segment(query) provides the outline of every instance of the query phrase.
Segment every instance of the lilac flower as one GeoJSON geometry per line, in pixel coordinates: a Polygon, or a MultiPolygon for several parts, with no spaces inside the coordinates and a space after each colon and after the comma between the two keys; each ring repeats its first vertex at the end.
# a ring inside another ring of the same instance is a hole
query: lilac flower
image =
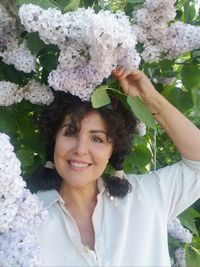
{"type": "Polygon", "coordinates": [[[58,9],[52,9],[44,10],[41,8],[31,4],[20,7],[19,14],[22,23],[29,32],[38,32],[41,39],[46,43],[57,44],[61,51],[59,58],[59,63],[56,70],[51,71],[48,79],[49,85],[55,89],[71,93],[78,96],[85,101],[89,101],[92,92],[97,86],[101,84],[104,79],[109,77],[113,69],[119,65],[131,68],[138,68],[140,61],[140,57],[135,48],[137,42],[136,37],[133,31],[128,17],[121,13],[114,14],[109,11],[101,11],[97,14],[91,9],[80,8],[74,12],[69,12],[63,15],[58,9]]]}
{"type": "Polygon", "coordinates": [[[25,188],[26,184],[21,177],[20,163],[14,153],[14,147],[10,144],[8,135],[0,133],[0,266],[15,266],[24,267],[29,266],[38,267],[42,265],[37,237],[37,227],[47,219],[47,211],[42,211],[42,205],[36,195],[32,195],[29,190],[25,188]]]}
{"type": "Polygon", "coordinates": [[[3,62],[9,65],[12,64],[14,65],[17,70],[22,71],[26,73],[30,73],[30,72],[35,70],[36,62],[36,58],[31,54],[30,50],[26,47],[25,43],[22,43],[22,44],[18,46],[16,42],[16,41],[12,43],[8,46],[8,48],[4,52],[0,53],[0,55],[3,59],[3,62]]]}

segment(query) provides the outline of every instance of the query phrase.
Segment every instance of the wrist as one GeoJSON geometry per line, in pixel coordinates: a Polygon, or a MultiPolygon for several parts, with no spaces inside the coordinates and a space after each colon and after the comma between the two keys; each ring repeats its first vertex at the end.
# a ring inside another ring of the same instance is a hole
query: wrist
{"type": "Polygon", "coordinates": [[[167,99],[157,92],[153,95],[148,97],[149,98],[142,99],[143,102],[152,114],[153,115],[159,115],[162,111],[163,110],[167,107],[169,103],[167,99]]]}

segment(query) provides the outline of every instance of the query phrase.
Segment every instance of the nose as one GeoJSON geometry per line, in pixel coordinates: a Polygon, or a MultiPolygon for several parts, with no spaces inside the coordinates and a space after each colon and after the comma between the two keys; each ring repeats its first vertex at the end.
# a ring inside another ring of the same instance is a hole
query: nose
{"type": "Polygon", "coordinates": [[[74,147],[74,153],[77,155],[84,155],[88,154],[88,144],[87,140],[84,139],[80,137],[78,139],[77,137],[76,143],[74,147]]]}

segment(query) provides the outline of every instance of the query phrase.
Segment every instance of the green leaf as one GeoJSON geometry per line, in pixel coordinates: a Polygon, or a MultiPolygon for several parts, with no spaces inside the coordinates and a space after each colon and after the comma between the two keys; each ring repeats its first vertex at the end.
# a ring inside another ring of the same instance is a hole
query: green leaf
{"type": "Polygon", "coordinates": [[[39,52],[45,47],[45,43],[40,39],[38,33],[29,33],[27,39],[27,46],[29,50],[30,50],[33,55],[38,55],[39,52]]]}
{"type": "Polygon", "coordinates": [[[194,109],[196,116],[200,116],[200,88],[197,88],[192,90],[192,96],[194,101],[195,107],[194,105],[194,109]]]}
{"type": "Polygon", "coordinates": [[[108,95],[106,90],[109,88],[106,86],[101,86],[97,88],[93,93],[91,97],[91,100],[93,108],[97,108],[107,105],[111,103],[111,101],[108,95]]]}
{"type": "Polygon", "coordinates": [[[134,147],[131,159],[136,166],[140,168],[145,166],[150,163],[152,156],[151,152],[146,145],[141,144],[134,146],[134,147]]]}
{"type": "Polygon", "coordinates": [[[129,154],[126,158],[125,162],[124,163],[124,170],[128,173],[135,173],[139,171],[140,173],[144,173],[147,172],[146,166],[151,162],[152,155],[151,152],[145,144],[137,144],[139,145],[135,145],[134,148],[129,154]]]}
{"type": "Polygon", "coordinates": [[[193,4],[192,6],[190,3],[190,1],[187,1],[185,5],[184,4],[184,8],[185,22],[187,23],[191,23],[193,20],[196,14],[196,10],[193,4]]]}
{"type": "Polygon", "coordinates": [[[170,253],[171,254],[173,254],[173,250],[174,251],[178,248],[180,248],[180,242],[169,234],[168,235],[168,245],[170,253]]]}
{"type": "Polygon", "coordinates": [[[181,71],[182,82],[186,89],[191,90],[200,87],[200,68],[196,65],[184,65],[181,71]]]}
{"type": "Polygon", "coordinates": [[[180,88],[171,88],[166,96],[168,100],[182,112],[184,112],[192,108],[194,105],[192,97],[191,91],[184,91],[180,88]]]}
{"type": "Polygon", "coordinates": [[[200,237],[198,237],[194,236],[192,241],[192,245],[197,249],[200,251],[200,237]]]}
{"type": "Polygon", "coordinates": [[[176,17],[175,18],[180,20],[183,15],[183,11],[181,10],[176,10],[176,17]]]}
{"type": "Polygon", "coordinates": [[[67,1],[63,1],[61,2],[65,2],[63,6],[63,11],[65,12],[74,11],[78,8],[80,4],[80,0],[69,0],[67,1]]]}
{"type": "Polygon", "coordinates": [[[139,98],[140,97],[135,97],[133,98],[129,96],[127,97],[127,101],[133,112],[137,118],[141,121],[145,123],[145,125],[149,126],[151,128],[156,129],[156,125],[155,121],[145,105],[143,104],[139,98]]]}
{"type": "Polygon", "coordinates": [[[55,69],[56,69],[58,62],[58,55],[54,54],[47,54],[40,56],[39,60],[40,60],[41,65],[49,72],[50,72],[55,69]]]}
{"type": "Polygon", "coordinates": [[[0,131],[8,133],[15,133],[16,129],[16,119],[15,115],[11,112],[10,113],[7,109],[3,108],[0,108],[0,131]]]}
{"type": "Polygon", "coordinates": [[[18,84],[26,84],[27,82],[27,77],[31,77],[32,76],[31,72],[30,74],[25,73],[21,71],[19,71],[13,66],[15,65],[8,65],[3,62],[0,62],[0,75],[2,80],[10,81],[10,82],[18,84]]]}
{"type": "Polygon", "coordinates": [[[186,246],[185,251],[186,266],[189,267],[196,267],[200,266],[200,252],[198,250],[191,246],[186,246]]]}
{"type": "Polygon", "coordinates": [[[190,230],[196,235],[198,236],[198,232],[194,222],[195,217],[196,218],[200,218],[200,213],[195,210],[191,208],[188,208],[187,210],[182,213],[179,217],[181,221],[182,224],[190,230]]]}
{"type": "Polygon", "coordinates": [[[23,149],[19,149],[21,150],[18,150],[16,154],[20,161],[21,162],[22,162],[24,167],[27,166],[29,166],[33,164],[33,156],[31,152],[31,151],[23,149]]]}
{"type": "Polygon", "coordinates": [[[45,9],[51,8],[55,8],[58,6],[54,3],[52,2],[54,1],[48,0],[17,0],[18,4],[20,5],[27,4],[31,4],[29,3],[37,5],[45,9]]]}
{"type": "Polygon", "coordinates": [[[127,0],[128,3],[137,4],[142,4],[146,1],[144,0],[127,0]]]}
{"type": "Polygon", "coordinates": [[[93,5],[95,1],[96,0],[83,0],[84,5],[86,8],[93,5]]]}

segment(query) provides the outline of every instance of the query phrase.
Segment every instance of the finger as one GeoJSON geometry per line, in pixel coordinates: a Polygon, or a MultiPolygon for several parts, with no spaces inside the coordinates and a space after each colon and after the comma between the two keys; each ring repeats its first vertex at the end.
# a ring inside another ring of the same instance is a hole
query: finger
{"type": "Polygon", "coordinates": [[[135,70],[135,71],[131,73],[133,74],[131,74],[134,80],[137,81],[141,79],[146,77],[147,78],[145,74],[141,71],[139,70],[135,70]]]}
{"type": "Polygon", "coordinates": [[[130,79],[133,81],[139,81],[141,79],[146,77],[147,78],[143,72],[137,69],[128,69],[120,67],[115,69],[112,72],[112,73],[118,80],[122,80],[128,77],[130,79]]]}
{"type": "Polygon", "coordinates": [[[116,78],[118,78],[122,75],[125,70],[125,68],[119,67],[115,69],[112,71],[112,73],[116,78]]]}
{"type": "Polygon", "coordinates": [[[127,71],[127,76],[122,78],[128,78],[129,80],[134,82],[135,80],[135,82],[140,80],[146,77],[147,78],[145,74],[141,71],[137,70],[132,70],[129,74],[127,71]]]}
{"type": "Polygon", "coordinates": [[[120,79],[124,79],[131,75],[135,75],[134,74],[133,70],[127,69],[126,68],[120,77],[120,79]]]}

